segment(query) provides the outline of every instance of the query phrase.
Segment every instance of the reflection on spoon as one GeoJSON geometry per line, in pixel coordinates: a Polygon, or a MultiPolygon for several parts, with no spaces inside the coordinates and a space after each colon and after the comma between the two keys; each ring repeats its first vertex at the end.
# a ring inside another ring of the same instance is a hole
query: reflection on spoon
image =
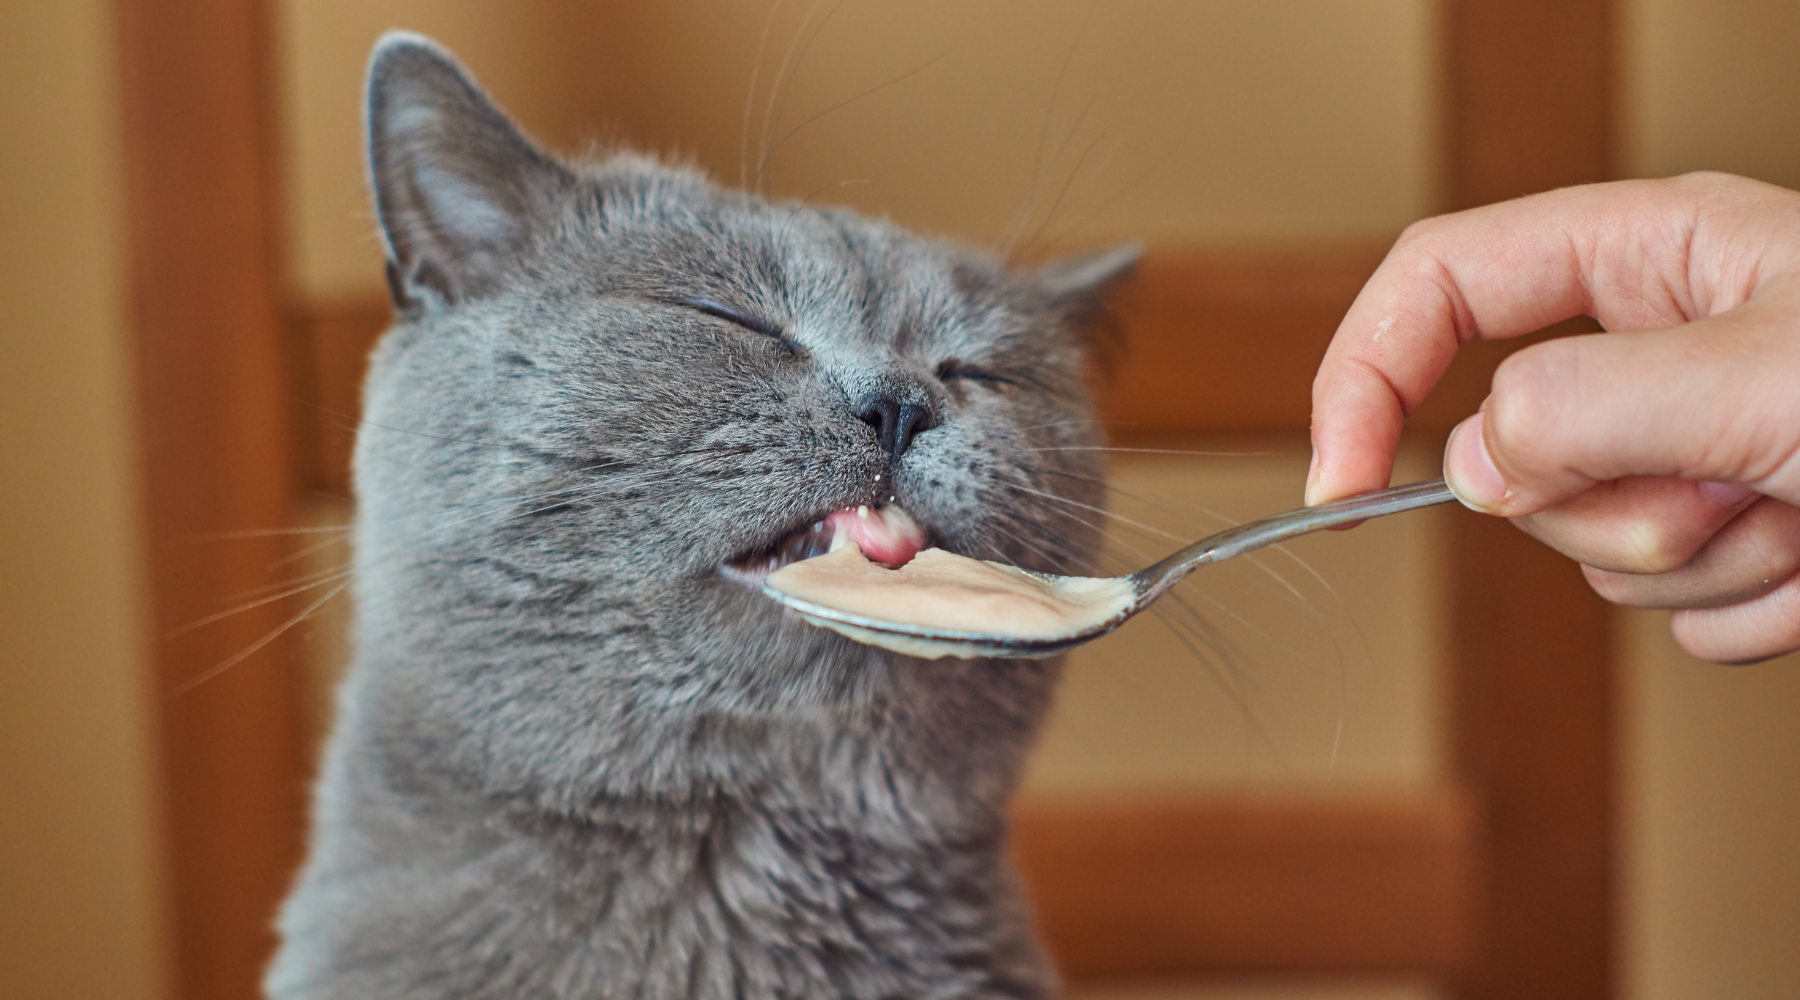
{"type": "Polygon", "coordinates": [[[924,550],[898,570],[868,561],[854,545],[785,566],[765,579],[762,590],[815,625],[831,629],[854,640],[919,658],[1042,657],[1054,655],[1110,632],[1165,593],[1197,567],[1321,529],[1455,499],[1442,478],[1279,514],[1212,535],[1135,574],[1114,578],[1069,577],[1040,574],[1002,564],[971,559],[936,549],[924,550]]]}

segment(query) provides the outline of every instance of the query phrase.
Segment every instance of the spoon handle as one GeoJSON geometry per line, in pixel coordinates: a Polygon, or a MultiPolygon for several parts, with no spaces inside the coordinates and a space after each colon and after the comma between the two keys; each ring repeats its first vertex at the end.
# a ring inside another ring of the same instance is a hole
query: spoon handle
{"type": "Polygon", "coordinates": [[[1198,567],[1318,530],[1456,499],[1442,477],[1429,481],[1403,485],[1319,505],[1289,511],[1253,521],[1203,539],[1132,575],[1135,587],[1145,603],[1167,591],[1198,567]]]}

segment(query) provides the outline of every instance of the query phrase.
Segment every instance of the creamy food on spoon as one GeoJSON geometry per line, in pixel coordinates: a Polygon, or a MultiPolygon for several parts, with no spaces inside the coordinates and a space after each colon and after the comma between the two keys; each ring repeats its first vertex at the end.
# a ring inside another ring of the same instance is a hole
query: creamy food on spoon
{"type": "Polygon", "coordinates": [[[864,620],[846,623],[808,614],[808,620],[862,642],[921,657],[988,655],[976,647],[878,631],[882,623],[967,636],[990,636],[997,640],[1055,640],[1073,636],[1111,620],[1133,602],[1134,593],[1127,580],[1045,576],[1002,564],[972,559],[935,548],[919,550],[924,536],[900,507],[835,512],[821,523],[833,533],[827,554],[789,563],[769,575],[763,585],[783,596],[864,620]]]}

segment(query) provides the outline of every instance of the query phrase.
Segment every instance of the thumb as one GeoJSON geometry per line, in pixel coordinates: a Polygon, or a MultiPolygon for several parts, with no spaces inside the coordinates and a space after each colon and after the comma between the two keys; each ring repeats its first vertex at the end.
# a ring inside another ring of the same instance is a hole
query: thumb
{"type": "Polygon", "coordinates": [[[1756,300],[1710,319],[1655,332],[1601,334],[1550,341],[1518,352],[1500,367],[1482,411],[1456,428],[1445,450],[1445,476],[1465,506],[1510,518],[1544,510],[1603,481],[1630,475],[1658,475],[1739,483],[1792,503],[1800,498],[1800,301],[1788,304],[1756,300]]]}

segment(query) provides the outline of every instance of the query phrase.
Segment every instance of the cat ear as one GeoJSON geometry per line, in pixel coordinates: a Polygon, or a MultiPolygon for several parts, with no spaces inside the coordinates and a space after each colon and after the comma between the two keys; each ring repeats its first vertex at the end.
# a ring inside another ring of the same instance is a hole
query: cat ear
{"type": "Polygon", "coordinates": [[[535,208],[573,180],[566,170],[537,149],[486,96],[450,52],[423,36],[395,31],[382,35],[373,50],[366,79],[367,151],[370,181],[387,254],[388,283],[396,310],[407,316],[482,296],[499,288],[512,259],[525,245],[535,208]]]}
{"type": "Polygon", "coordinates": [[[1036,271],[1038,281],[1056,297],[1065,301],[1093,303],[1104,293],[1128,276],[1142,257],[1144,250],[1142,244],[1134,242],[1099,251],[1050,262],[1036,271]]]}

